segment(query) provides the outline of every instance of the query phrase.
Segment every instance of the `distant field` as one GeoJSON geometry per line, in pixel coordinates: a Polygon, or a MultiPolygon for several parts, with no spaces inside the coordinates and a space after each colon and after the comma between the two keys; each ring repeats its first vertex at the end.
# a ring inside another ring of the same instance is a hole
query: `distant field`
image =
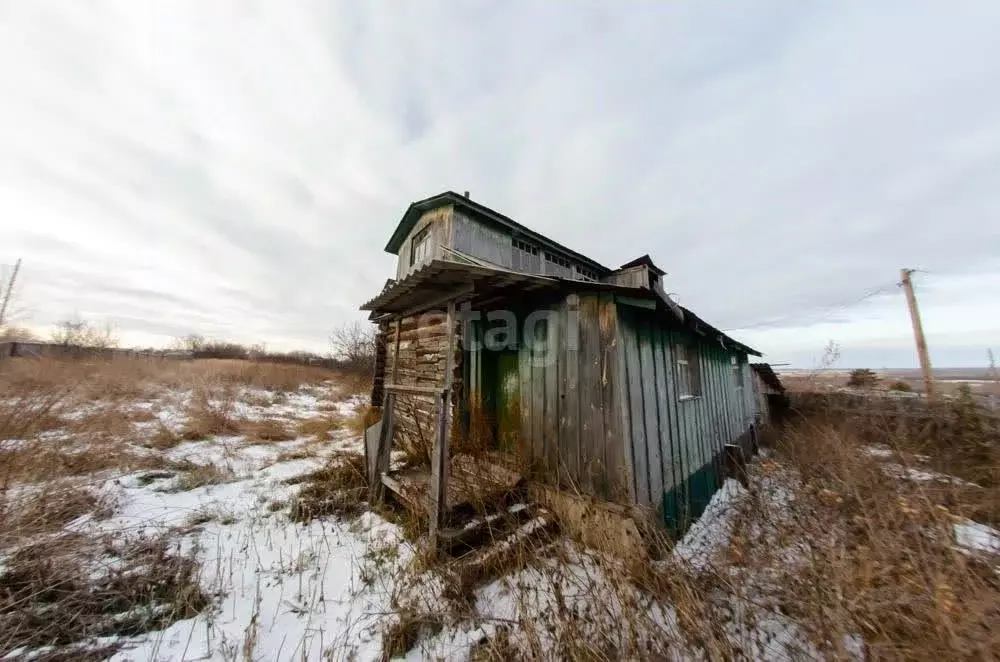
{"type": "MultiPolygon", "coordinates": [[[[935,383],[939,392],[946,394],[955,394],[962,385],[967,385],[975,396],[986,398],[991,396],[1000,397],[1000,374],[995,374],[988,368],[933,368],[935,383]]],[[[817,387],[824,388],[847,387],[851,369],[808,370],[786,369],[778,372],[779,377],[788,389],[795,390],[809,390],[817,387]]],[[[914,393],[922,393],[925,388],[920,369],[873,369],[880,378],[881,388],[887,388],[895,382],[905,382],[914,393]]]]}

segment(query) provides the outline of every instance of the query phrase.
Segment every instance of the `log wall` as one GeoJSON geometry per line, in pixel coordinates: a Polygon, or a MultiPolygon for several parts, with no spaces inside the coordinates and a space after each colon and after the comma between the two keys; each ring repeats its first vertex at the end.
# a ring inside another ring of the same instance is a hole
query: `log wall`
{"type": "MultiPolygon", "coordinates": [[[[447,341],[447,315],[439,310],[405,318],[387,323],[384,337],[386,356],[381,376],[385,384],[394,383],[414,386],[443,388],[445,380],[447,341]]],[[[435,405],[433,396],[413,395],[399,395],[394,420],[393,449],[416,449],[429,455],[433,443],[435,405]]],[[[458,404],[464,391],[461,363],[461,327],[456,314],[454,332],[454,367],[451,398],[453,423],[459,420],[458,404]]]]}

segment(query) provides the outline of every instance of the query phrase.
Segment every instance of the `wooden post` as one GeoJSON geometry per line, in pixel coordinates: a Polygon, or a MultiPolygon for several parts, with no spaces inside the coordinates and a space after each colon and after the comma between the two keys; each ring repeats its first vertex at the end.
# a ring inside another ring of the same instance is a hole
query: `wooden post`
{"type": "Polygon", "coordinates": [[[396,394],[390,391],[386,396],[381,428],[375,456],[373,474],[369,478],[369,502],[373,504],[381,503],[384,497],[384,485],[382,481],[382,474],[388,472],[391,452],[396,394]]]}
{"type": "MultiPolygon", "coordinates": [[[[390,392],[385,395],[382,422],[376,453],[373,464],[374,468],[373,475],[369,477],[369,501],[373,504],[382,502],[384,496],[384,486],[382,480],[382,473],[388,472],[389,468],[394,430],[394,417],[397,394],[390,392]]],[[[397,317],[395,325],[396,333],[394,346],[392,376],[392,385],[396,384],[398,371],[401,328],[401,319],[397,317]]]]}
{"type": "Polygon", "coordinates": [[[933,394],[933,384],[932,371],[927,346],[922,327],[919,311],[910,276],[913,270],[904,268],[901,272],[901,285],[904,290],[908,306],[921,368],[923,375],[926,396],[929,400],[933,394]]]}
{"type": "Polygon", "coordinates": [[[431,491],[430,536],[432,548],[437,549],[439,533],[447,513],[447,494],[450,433],[451,393],[454,364],[454,341],[455,305],[453,301],[448,304],[447,313],[446,358],[443,390],[437,398],[436,415],[436,425],[432,457],[431,491]]]}

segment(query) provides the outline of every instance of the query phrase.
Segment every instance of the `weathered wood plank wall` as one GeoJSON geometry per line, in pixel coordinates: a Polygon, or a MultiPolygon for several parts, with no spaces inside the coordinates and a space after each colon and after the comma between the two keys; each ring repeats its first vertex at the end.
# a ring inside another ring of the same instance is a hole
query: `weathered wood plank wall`
{"type": "Polygon", "coordinates": [[[631,287],[649,288],[651,280],[649,270],[647,266],[643,264],[623,270],[616,271],[602,278],[601,282],[622,286],[631,287]]]}
{"type": "Polygon", "coordinates": [[[626,461],[622,434],[620,393],[615,387],[615,376],[618,372],[617,315],[613,298],[608,295],[571,295],[565,300],[550,306],[547,321],[536,324],[518,350],[519,389],[521,425],[520,451],[527,462],[538,470],[537,475],[559,485],[622,502],[629,501],[629,467],[626,461]]]}
{"type": "Polygon", "coordinates": [[[453,211],[453,207],[448,205],[424,213],[407,236],[399,250],[397,264],[397,280],[401,280],[412,271],[419,268],[421,264],[410,264],[410,255],[413,236],[429,226],[430,242],[429,253],[432,258],[439,258],[441,254],[440,246],[450,246],[453,211]]]}
{"type": "Polygon", "coordinates": [[[452,215],[451,236],[451,247],[466,254],[481,258],[497,265],[507,268],[512,268],[512,248],[511,235],[502,230],[491,227],[472,219],[457,211],[452,215]]]}
{"type": "Polygon", "coordinates": [[[755,403],[746,356],[703,339],[694,339],[688,331],[668,325],[662,318],[641,309],[619,304],[624,369],[622,376],[626,389],[627,407],[626,437],[633,458],[635,499],[638,504],[655,508],[668,524],[681,525],[699,514],[719,484],[722,452],[726,444],[735,442],[748,431],[754,419],[755,403]],[[681,396],[678,391],[675,361],[675,345],[696,342],[702,394],[694,397],[681,396]],[[730,360],[737,356],[739,369],[735,372],[730,360]]]}

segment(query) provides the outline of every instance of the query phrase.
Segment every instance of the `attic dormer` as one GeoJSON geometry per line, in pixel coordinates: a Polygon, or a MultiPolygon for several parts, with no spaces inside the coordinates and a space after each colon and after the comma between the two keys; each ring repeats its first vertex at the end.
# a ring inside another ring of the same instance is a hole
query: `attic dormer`
{"type": "Polygon", "coordinates": [[[450,191],[410,204],[384,250],[398,256],[396,276],[399,281],[433,260],[453,261],[571,280],[597,281],[609,273],[609,269],[592,260],[561,245],[470,199],[468,191],[463,196],[450,191]]]}

